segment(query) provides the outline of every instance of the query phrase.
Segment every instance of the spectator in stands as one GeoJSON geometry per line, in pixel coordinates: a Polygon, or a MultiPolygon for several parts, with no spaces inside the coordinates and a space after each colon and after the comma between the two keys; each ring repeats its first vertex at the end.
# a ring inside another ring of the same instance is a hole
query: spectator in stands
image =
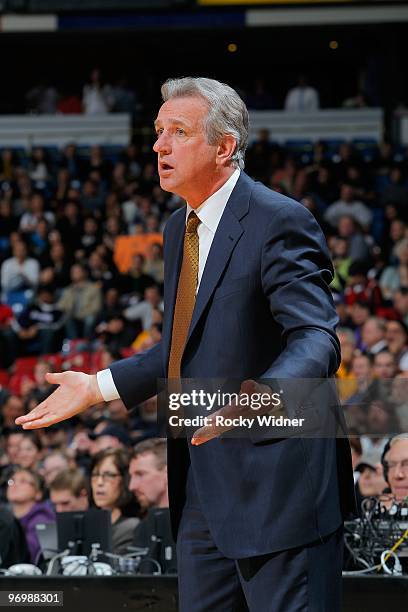
{"type": "Polygon", "coordinates": [[[339,236],[334,236],[329,239],[328,244],[329,246],[335,273],[334,278],[330,286],[335,292],[342,293],[349,279],[349,269],[352,262],[351,258],[348,253],[348,243],[346,239],[339,236]]]}
{"type": "Polygon", "coordinates": [[[397,250],[400,244],[406,237],[407,229],[407,224],[401,219],[397,217],[391,219],[389,229],[389,240],[392,245],[392,250],[390,254],[390,264],[397,264],[399,259],[398,257],[397,250]]]}
{"type": "Polygon", "coordinates": [[[361,509],[361,503],[364,497],[379,497],[387,487],[387,483],[384,478],[383,469],[381,462],[377,460],[375,456],[366,455],[362,455],[360,460],[356,468],[356,472],[360,475],[356,484],[357,509],[361,509]]]}
{"type": "Polygon", "coordinates": [[[150,438],[135,445],[129,468],[129,489],[136,497],[143,511],[146,513],[153,508],[169,508],[168,496],[167,475],[166,440],[158,438],[150,438]]]}
{"type": "Polygon", "coordinates": [[[64,242],[68,241],[73,244],[73,250],[75,251],[79,246],[80,236],[82,235],[83,227],[83,223],[79,208],[78,203],[73,201],[68,201],[64,206],[63,211],[57,222],[56,227],[60,232],[63,243],[64,242]]]}
{"type": "Polygon", "coordinates": [[[339,184],[347,182],[348,171],[351,166],[360,166],[362,162],[361,157],[354,147],[350,142],[344,142],[339,145],[338,152],[333,157],[334,166],[333,168],[336,179],[339,184]]]}
{"type": "MultiPolygon", "coordinates": [[[[372,313],[376,314],[378,309],[382,306],[383,302],[382,297],[381,290],[375,279],[368,278],[368,271],[369,267],[365,262],[357,261],[351,264],[348,271],[349,275],[348,283],[344,293],[346,304],[351,307],[356,303],[363,305],[365,304],[372,313]]],[[[361,325],[364,321],[361,321],[357,324],[361,325]]]]}
{"type": "Polygon", "coordinates": [[[56,114],[56,109],[58,97],[58,93],[55,87],[49,83],[45,82],[41,82],[28,91],[26,95],[27,112],[37,114],[56,114]]]}
{"type": "Polygon", "coordinates": [[[385,188],[381,195],[381,203],[384,205],[391,202],[402,208],[406,207],[408,203],[408,190],[406,177],[404,177],[402,169],[399,166],[392,168],[389,174],[389,185],[385,187],[385,188]]]}
{"type": "MultiPolygon", "coordinates": [[[[171,533],[167,480],[167,463],[166,440],[158,438],[150,438],[135,445],[129,468],[129,489],[136,497],[144,514],[144,518],[134,531],[133,546],[149,549],[148,556],[154,558],[162,567],[162,571],[171,571],[175,566],[175,559],[168,559],[168,564],[163,557],[163,548],[168,547],[174,551],[172,557],[176,557],[171,533]],[[162,544],[158,547],[154,544],[158,538],[162,544]]],[[[151,571],[145,563],[143,566],[145,571],[151,571]]]]}
{"type": "Polygon", "coordinates": [[[39,220],[45,218],[51,228],[55,222],[55,217],[53,213],[45,209],[45,200],[43,194],[36,192],[32,194],[30,199],[29,210],[22,215],[19,226],[20,233],[29,234],[35,231],[39,220]]]}
{"type": "Polygon", "coordinates": [[[92,333],[96,317],[102,306],[102,298],[100,288],[94,283],[88,281],[88,275],[84,266],[80,264],[74,264],[71,269],[71,284],[64,289],[61,297],[58,303],[58,307],[66,314],[67,318],[65,329],[66,336],[70,339],[81,338],[89,338],[92,333]]]}
{"type": "Polygon", "coordinates": [[[408,372],[406,371],[398,375],[393,379],[390,399],[395,407],[395,412],[398,418],[402,431],[408,431],[408,372]]]}
{"type": "Polygon", "coordinates": [[[8,148],[4,148],[1,152],[0,157],[0,183],[4,182],[2,181],[8,182],[12,181],[15,177],[16,169],[18,166],[18,161],[16,153],[12,149],[8,148]]]}
{"type": "Polygon", "coordinates": [[[98,285],[104,293],[109,288],[116,285],[114,272],[113,268],[109,266],[105,258],[101,255],[99,251],[95,250],[90,255],[88,261],[89,276],[90,280],[98,285]]]}
{"type": "Polygon", "coordinates": [[[125,77],[121,77],[116,83],[112,89],[112,97],[113,101],[112,106],[112,112],[123,113],[127,113],[131,115],[135,114],[136,106],[136,95],[134,91],[130,88],[127,80],[125,77]]]}
{"type": "Polygon", "coordinates": [[[14,317],[12,308],[9,305],[0,303],[0,368],[8,368],[14,360],[12,355],[13,339],[12,323],[14,317]]]}
{"type": "Polygon", "coordinates": [[[376,463],[380,461],[382,453],[390,435],[397,435],[400,431],[400,425],[396,414],[391,402],[378,398],[372,400],[369,404],[367,412],[367,427],[366,432],[360,439],[364,455],[368,454],[375,459],[376,463]]]}
{"type": "Polygon", "coordinates": [[[355,391],[356,387],[355,380],[352,371],[353,356],[356,346],[356,340],[353,331],[347,328],[340,328],[337,330],[337,334],[340,344],[342,358],[340,366],[336,373],[336,378],[339,380],[338,385],[340,397],[342,401],[346,400],[355,391]]]}
{"type": "Polygon", "coordinates": [[[105,181],[109,179],[112,172],[112,165],[110,161],[105,158],[102,147],[99,145],[93,145],[90,150],[90,154],[89,159],[85,162],[84,166],[84,170],[85,174],[91,178],[94,174],[95,170],[101,178],[105,181]]]}
{"type": "Polygon", "coordinates": [[[393,295],[394,301],[394,306],[397,312],[406,325],[408,326],[408,287],[403,287],[393,295]]]}
{"type": "Polygon", "coordinates": [[[59,472],[49,484],[50,499],[57,513],[62,512],[83,512],[89,509],[89,505],[87,479],[81,470],[75,469],[67,469],[59,472]]]}
{"type": "Polygon", "coordinates": [[[284,165],[273,173],[271,181],[272,187],[279,186],[284,193],[298,199],[300,199],[304,193],[306,181],[306,177],[305,172],[302,168],[298,167],[294,158],[289,156],[285,160],[284,165]]]}
{"type": "Polygon", "coordinates": [[[112,449],[120,449],[124,450],[128,448],[130,444],[130,438],[128,433],[125,428],[119,425],[106,421],[101,424],[101,429],[96,433],[89,434],[89,438],[94,441],[91,449],[91,453],[93,456],[105,450],[112,449]]]}
{"type": "Polygon", "coordinates": [[[158,285],[153,285],[146,288],[144,294],[144,299],[140,302],[125,309],[123,314],[127,320],[132,321],[140,320],[142,325],[142,330],[149,330],[153,321],[153,312],[156,308],[162,310],[162,298],[158,285]]]}
{"type": "Polygon", "coordinates": [[[94,456],[91,465],[91,485],[93,501],[97,507],[111,511],[112,531],[112,548],[114,554],[124,554],[128,552],[127,547],[132,544],[134,531],[139,522],[137,518],[123,516],[123,510],[130,500],[130,496],[128,488],[128,479],[129,457],[125,450],[117,448],[102,451],[94,456]]]}
{"type": "Polygon", "coordinates": [[[14,428],[10,428],[3,432],[5,436],[5,447],[7,459],[9,465],[16,465],[18,461],[18,455],[20,447],[22,441],[24,436],[24,432],[20,429],[14,428]]]}
{"type": "Polygon", "coordinates": [[[1,408],[0,419],[1,417],[1,425],[3,429],[14,429],[14,420],[25,413],[23,400],[19,396],[14,394],[9,394],[6,398],[1,408]]]}
{"type": "Polygon", "coordinates": [[[367,261],[370,255],[369,243],[365,236],[362,233],[357,223],[352,216],[344,215],[339,218],[337,226],[337,230],[339,237],[346,239],[348,244],[347,253],[349,257],[352,261],[367,261]]]}
{"type": "Polygon", "coordinates": [[[162,284],[164,279],[164,270],[163,249],[161,244],[157,243],[152,243],[149,250],[149,254],[147,260],[145,268],[146,273],[152,277],[153,277],[156,283],[162,284]]]}
{"type": "Polygon", "coordinates": [[[96,329],[96,333],[100,341],[111,350],[115,351],[119,351],[131,345],[136,337],[136,331],[135,326],[128,322],[122,314],[112,314],[106,321],[99,323],[96,329]]]}
{"type": "Polygon", "coordinates": [[[0,197],[0,264],[7,255],[10,244],[10,235],[18,229],[19,222],[17,217],[13,214],[12,203],[8,199],[0,197]]]}
{"type": "Polygon", "coordinates": [[[245,162],[247,170],[250,176],[257,180],[267,183],[272,168],[280,167],[282,164],[283,149],[277,143],[271,142],[270,130],[264,129],[259,130],[257,138],[247,149],[245,162]]]}
{"type": "Polygon", "coordinates": [[[370,386],[372,383],[372,359],[369,355],[362,353],[358,353],[353,355],[352,364],[352,373],[355,379],[356,387],[352,395],[347,399],[345,403],[347,406],[354,405],[358,405],[364,402],[369,393],[370,386]]]}
{"type": "Polygon", "coordinates": [[[381,380],[388,381],[394,378],[395,374],[396,376],[398,366],[394,355],[388,351],[382,351],[378,353],[374,356],[373,372],[375,377],[381,380]]]}
{"type": "Polygon", "coordinates": [[[284,110],[291,112],[296,112],[300,113],[309,112],[315,112],[319,110],[320,104],[319,95],[317,90],[308,84],[307,76],[303,75],[300,75],[296,86],[288,91],[284,105],[284,110]]]}
{"type": "Polygon", "coordinates": [[[43,500],[44,492],[44,486],[42,478],[36,471],[26,468],[17,467],[11,475],[8,482],[7,495],[7,499],[11,506],[14,515],[20,522],[24,530],[29,550],[31,563],[37,564],[40,548],[37,536],[35,526],[40,523],[47,523],[54,522],[55,518],[55,514],[49,503],[43,500]]]}
{"type": "Polygon", "coordinates": [[[43,448],[38,438],[35,434],[35,432],[25,432],[20,444],[17,458],[17,462],[20,467],[38,471],[43,453],[43,448]]]}
{"type": "Polygon", "coordinates": [[[369,230],[372,220],[372,211],[362,202],[355,199],[355,190],[350,184],[342,183],[340,194],[340,199],[329,206],[324,215],[324,219],[333,227],[337,229],[339,221],[342,216],[350,216],[365,230],[369,230]]]}
{"type": "Polygon", "coordinates": [[[154,278],[150,275],[145,273],[145,257],[139,253],[134,255],[133,254],[130,267],[127,274],[123,276],[121,282],[125,293],[129,294],[133,293],[140,297],[144,296],[145,290],[155,284],[154,278]]]}
{"type": "Polygon", "coordinates": [[[403,240],[399,241],[395,248],[395,253],[398,259],[398,266],[388,266],[381,275],[379,283],[384,296],[387,299],[392,299],[395,292],[401,288],[408,288],[408,238],[404,238],[403,240]]]}
{"type": "Polygon", "coordinates": [[[390,486],[392,494],[398,502],[404,501],[408,496],[408,436],[405,432],[391,439],[389,449],[385,454],[384,459],[384,466],[386,470],[386,478],[390,486]]]}
{"type": "Polygon", "coordinates": [[[101,240],[101,235],[100,228],[96,219],[92,217],[88,216],[84,219],[83,232],[80,237],[80,246],[79,251],[76,252],[76,256],[79,258],[88,258],[91,252],[93,252],[101,240]]]}
{"type": "Polygon", "coordinates": [[[63,150],[59,165],[60,167],[68,169],[71,178],[82,178],[82,163],[78,155],[77,148],[75,143],[68,143],[63,150]]]}
{"type": "Polygon", "coordinates": [[[0,504],[0,567],[6,569],[15,564],[20,563],[27,563],[30,559],[24,532],[19,522],[5,505],[0,504]]]}
{"type": "Polygon", "coordinates": [[[96,180],[89,178],[84,181],[82,188],[81,200],[81,204],[86,213],[91,214],[99,218],[101,217],[101,211],[103,207],[104,203],[104,194],[96,180]]]}
{"type": "Polygon", "coordinates": [[[35,290],[38,284],[40,267],[37,260],[28,256],[28,250],[26,244],[21,240],[17,240],[12,248],[13,256],[5,260],[1,267],[1,287],[6,300],[10,292],[23,291],[27,289],[31,289],[35,290]]]}
{"type": "Polygon", "coordinates": [[[388,351],[393,355],[400,371],[408,371],[408,329],[402,321],[394,320],[396,321],[386,321],[385,338],[387,345],[388,351]]]}
{"type": "Polygon", "coordinates": [[[116,239],[124,233],[124,229],[119,219],[112,216],[107,219],[104,229],[103,236],[103,243],[110,253],[113,254],[115,246],[116,239]]]}
{"type": "Polygon", "coordinates": [[[246,103],[248,108],[257,110],[276,109],[278,108],[276,100],[266,87],[265,81],[262,77],[257,77],[254,83],[254,87],[250,94],[246,98],[246,103]]]}
{"type": "Polygon", "coordinates": [[[370,317],[364,324],[362,327],[361,334],[363,349],[370,355],[375,355],[387,347],[386,334],[386,328],[385,321],[378,317],[370,317]]]}
{"type": "Polygon", "coordinates": [[[307,169],[307,180],[308,190],[314,195],[318,197],[324,210],[331,202],[333,202],[338,199],[339,191],[333,176],[330,166],[326,163],[322,163],[316,167],[312,166],[307,169]]]}
{"type": "Polygon", "coordinates": [[[17,317],[12,326],[17,344],[15,352],[21,354],[47,354],[55,352],[61,346],[62,336],[62,329],[65,319],[62,309],[58,307],[54,296],[54,292],[51,287],[45,285],[39,287],[36,300],[32,303],[25,307],[21,314],[17,317]]]}
{"type": "Polygon", "coordinates": [[[91,71],[89,82],[84,86],[83,91],[82,102],[84,113],[87,114],[94,115],[108,113],[111,109],[114,101],[112,97],[112,88],[107,84],[103,83],[100,70],[96,68],[91,71]]]}
{"type": "Polygon", "coordinates": [[[44,479],[46,485],[48,488],[53,481],[60,473],[68,470],[70,466],[70,461],[68,456],[66,452],[59,450],[54,450],[45,456],[42,462],[42,466],[40,472],[44,479]]]}
{"type": "Polygon", "coordinates": [[[50,167],[45,150],[41,147],[37,147],[32,150],[31,159],[29,165],[29,175],[34,184],[38,184],[39,188],[42,188],[45,182],[49,180],[50,176],[50,167]]]}

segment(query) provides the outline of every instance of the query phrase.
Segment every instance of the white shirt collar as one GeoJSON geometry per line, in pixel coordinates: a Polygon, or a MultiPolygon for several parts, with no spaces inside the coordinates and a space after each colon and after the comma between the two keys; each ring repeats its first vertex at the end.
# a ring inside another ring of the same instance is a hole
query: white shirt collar
{"type": "Polygon", "coordinates": [[[240,176],[240,170],[238,167],[227,181],[221,186],[221,188],[204,201],[197,209],[193,209],[187,202],[186,213],[186,222],[191,211],[194,210],[201,222],[210,230],[214,233],[216,230],[230,196],[240,176]]]}

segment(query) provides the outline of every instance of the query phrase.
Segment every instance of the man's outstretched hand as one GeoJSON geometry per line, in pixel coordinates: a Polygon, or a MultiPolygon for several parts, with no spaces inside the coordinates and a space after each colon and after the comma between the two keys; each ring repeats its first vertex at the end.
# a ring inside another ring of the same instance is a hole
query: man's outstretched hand
{"type": "MultiPolygon", "coordinates": [[[[210,415],[208,418],[208,424],[202,427],[195,432],[191,440],[192,445],[198,446],[213,439],[234,428],[233,426],[221,425],[216,425],[215,416],[221,416],[225,419],[232,419],[240,416],[245,417],[253,417],[254,413],[250,406],[242,406],[236,403],[224,406],[210,415]]],[[[245,380],[241,385],[240,394],[245,394],[249,396],[256,393],[263,393],[267,395],[272,395],[271,388],[265,385],[260,384],[253,380],[245,380]]],[[[265,413],[270,411],[272,407],[268,407],[257,412],[259,414],[265,413]]]]}
{"type": "Polygon", "coordinates": [[[36,429],[49,426],[69,418],[77,414],[82,412],[93,405],[104,401],[99,389],[97,382],[96,375],[90,375],[80,372],[69,371],[61,373],[50,373],[46,374],[47,383],[60,385],[55,391],[29,413],[16,419],[16,425],[20,425],[25,429],[36,429]]]}

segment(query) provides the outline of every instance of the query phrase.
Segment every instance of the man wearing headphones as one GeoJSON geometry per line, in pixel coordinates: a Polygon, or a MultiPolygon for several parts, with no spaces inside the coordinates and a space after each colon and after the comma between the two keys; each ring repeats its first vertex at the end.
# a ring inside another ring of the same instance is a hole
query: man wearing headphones
{"type": "Polygon", "coordinates": [[[385,447],[381,460],[384,470],[384,476],[390,487],[392,495],[397,502],[408,501],[408,433],[403,433],[391,438],[385,447]]]}

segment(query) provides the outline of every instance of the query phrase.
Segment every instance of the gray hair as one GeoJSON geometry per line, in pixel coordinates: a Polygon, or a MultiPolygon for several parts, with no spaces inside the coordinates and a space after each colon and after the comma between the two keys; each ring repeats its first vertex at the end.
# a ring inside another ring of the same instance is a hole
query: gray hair
{"type": "Polygon", "coordinates": [[[400,441],[404,440],[408,440],[408,433],[402,433],[400,434],[395,436],[389,440],[390,448],[397,442],[400,441]]]}
{"type": "Polygon", "coordinates": [[[235,90],[229,86],[216,80],[202,77],[185,77],[176,79],[169,79],[162,85],[161,92],[164,103],[171,98],[184,97],[201,97],[207,102],[209,109],[204,126],[209,144],[216,144],[223,135],[232,135],[236,140],[236,146],[233,154],[230,159],[231,165],[243,169],[245,152],[248,142],[248,136],[249,122],[248,111],[244,102],[235,90]]]}

